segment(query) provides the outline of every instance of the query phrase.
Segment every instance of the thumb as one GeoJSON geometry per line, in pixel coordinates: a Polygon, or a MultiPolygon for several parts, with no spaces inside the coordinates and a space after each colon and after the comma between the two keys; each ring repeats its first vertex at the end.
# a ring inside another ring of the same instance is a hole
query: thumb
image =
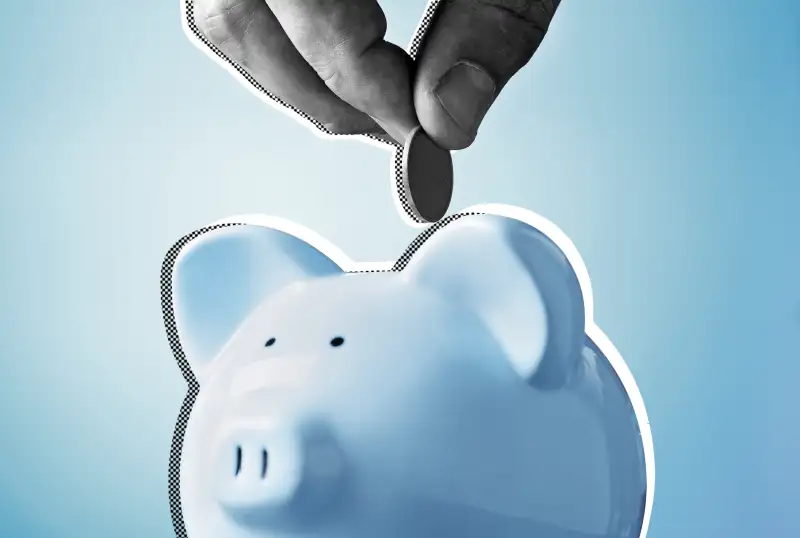
{"type": "Polygon", "coordinates": [[[417,115],[424,130],[441,147],[452,150],[462,149],[472,144],[482,121],[503,87],[530,60],[543,38],[560,0],[440,0],[417,56],[417,72],[414,84],[414,101],[417,115]]]}

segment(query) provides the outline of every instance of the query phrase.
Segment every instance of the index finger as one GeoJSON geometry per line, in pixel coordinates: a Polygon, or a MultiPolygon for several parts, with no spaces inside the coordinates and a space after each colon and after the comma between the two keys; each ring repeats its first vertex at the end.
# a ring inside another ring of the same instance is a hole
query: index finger
{"type": "Polygon", "coordinates": [[[412,60],[404,50],[384,39],[387,27],[386,17],[376,0],[267,0],[268,5],[295,47],[335,94],[345,102],[369,115],[401,144],[418,123],[414,108],[411,82],[412,60]]]}

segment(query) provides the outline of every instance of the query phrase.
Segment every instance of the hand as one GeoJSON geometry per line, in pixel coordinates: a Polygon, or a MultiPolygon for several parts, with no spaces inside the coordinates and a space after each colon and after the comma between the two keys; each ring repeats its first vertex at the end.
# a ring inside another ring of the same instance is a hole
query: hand
{"type": "Polygon", "coordinates": [[[439,146],[451,150],[464,149],[474,141],[479,125],[502,88],[531,58],[542,40],[560,0],[441,0],[424,36],[415,62],[403,49],[384,40],[387,20],[377,0],[193,0],[195,23],[204,36],[222,52],[245,69],[268,92],[316,121],[327,133],[388,135],[402,144],[410,131],[419,124],[439,146]]]}

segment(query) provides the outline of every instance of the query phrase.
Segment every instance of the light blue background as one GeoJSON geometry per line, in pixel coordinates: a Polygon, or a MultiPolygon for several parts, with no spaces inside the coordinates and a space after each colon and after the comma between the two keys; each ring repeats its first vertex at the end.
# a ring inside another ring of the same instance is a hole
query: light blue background
{"type": "MultiPolygon", "coordinates": [[[[800,272],[800,5],[794,0],[674,0],[670,2],[565,0],[544,46],[529,66],[504,90],[473,147],[456,155],[455,209],[484,202],[512,203],[537,211],[564,229],[582,253],[594,284],[597,321],[625,356],[647,403],[656,447],[657,483],[650,538],[767,537],[799,536],[800,432],[799,378],[800,272]]],[[[186,387],[169,349],[162,325],[159,282],[162,257],[180,236],[226,215],[256,212],[283,216],[319,231],[359,260],[395,258],[416,232],[399,221],[389,192],[389,153],[356,141],[325,141],[254,97],[189,42],[180,28],[178,0],[9,2],[0,15],[0,260],[0,537],[172,538],[167,496],[167,463],[175,419],[186,387]]],[[[385,1],[392,39],[406,46],[425,4],[422,0],[385,1]]]]}

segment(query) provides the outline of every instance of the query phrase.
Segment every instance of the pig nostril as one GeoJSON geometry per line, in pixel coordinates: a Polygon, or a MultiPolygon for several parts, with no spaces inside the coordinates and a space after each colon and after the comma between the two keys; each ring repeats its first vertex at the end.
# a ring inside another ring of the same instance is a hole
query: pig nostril
{"type": "Polygon", "coordinates": [[[262,449],[261,456],[261,477],[262,479],[266,478],[268,467],[268,453],[266,449],[262,449]]]}
{"type": "Polygon", "coordinates": [[[236,449],[235,473],[235,476],[238,476],[241,470],[242,464],[242,450],[241,446],[237,446],[236,449]]]}

